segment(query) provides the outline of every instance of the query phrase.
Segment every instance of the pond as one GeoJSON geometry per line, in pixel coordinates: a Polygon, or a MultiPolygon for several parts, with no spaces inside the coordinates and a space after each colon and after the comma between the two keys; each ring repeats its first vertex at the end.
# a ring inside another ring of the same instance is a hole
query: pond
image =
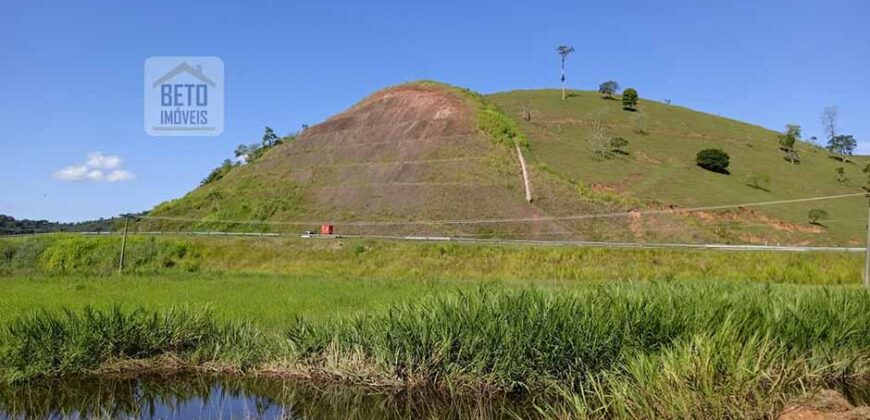
{"type": "Polygon", "coordinates": [[[406,392],[379,392],[360,387],[321,386],[305,382],[257,377],[230,377],[194,375],[131,377],[86,377],[32,382],[10,386],[0,386],[0,419],[33,418],[120,418],[175,419],[203,418],[216,419],[262,418],[315,419],[351,418],[366,419],[421,418],[512,418],[533,416],[534,408],[529,401],[497,397],[485,399],[440,398],[429,395],[412,395],[406,392]]]}
{"type": "MultiPolygon", "coordinates": [[[[316,384],[309,382],[261,377],[246,377],[184,374],[167,376],[123,377],[93,376],[29,382],[12,386],[0,385],[0,419],[39,418],[87,419],[94,418],[189,419],[193,418],[222,419],[374,419],[443,418],[510,419],[539,417],[532,398],[509,398],[505,396],[486,398],[445,397],[427,393],[391,392],[363,387],[316,384]]],[[[832,385],[854,405],[868,405],[870,401],[870,383],[832,385]]]]}

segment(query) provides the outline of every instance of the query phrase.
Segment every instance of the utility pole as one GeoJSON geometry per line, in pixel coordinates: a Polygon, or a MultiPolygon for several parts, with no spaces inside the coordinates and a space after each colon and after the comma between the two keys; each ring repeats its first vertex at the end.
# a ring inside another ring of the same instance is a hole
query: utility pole
{"type": "MultiPolygon", "coordinates": [[[[870,288],[870,201],[868,201],[868,213],[867,236],[867,241],[865,244],[865,263],[863,280],[863,284],[865,288],[870,288]]],[[[870,198],[870,193],[864,197],[866,198],[870,198]]]]}
{"type": "Polygon", "coordinates": [[[118,272],[120,274],[122,274],[124,266],[125,252],[127,237],[128,224],[129,220],[129,215],[125,214],[125,222],[123,232],[123,236],[120,254],[120,258],[118,272]]]}
{"type": "Polygon", "coordinates": [[[566,78],[565,71],[565,60],[569,54],[575,51],[573,47],[565,45],[557,47],[557,51],[561,58],[561,72],[562,94],[562,98],[563,102],[566,98],[565,85],[566,78]]]}

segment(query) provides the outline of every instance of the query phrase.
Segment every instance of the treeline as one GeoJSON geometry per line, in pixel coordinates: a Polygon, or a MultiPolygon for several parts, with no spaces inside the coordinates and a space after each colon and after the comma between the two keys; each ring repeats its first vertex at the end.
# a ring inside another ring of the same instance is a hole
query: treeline
{"type": "Polygon", "coordinates": [[[123,219],[121,217],[105,218],[80,222],[68,223],[53,222],[45,220],[34,220],[24,219],[18,220],[11,216],[0,214],[0,235],[30,234],[35,233],[64,232],[100,232],[113,231],[123,219]]]}

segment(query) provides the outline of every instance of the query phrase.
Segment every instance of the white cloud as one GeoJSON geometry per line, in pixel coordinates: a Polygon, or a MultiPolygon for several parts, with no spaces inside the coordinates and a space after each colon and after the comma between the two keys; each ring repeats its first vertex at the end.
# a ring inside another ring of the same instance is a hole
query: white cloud
{"type": "Polygon", "coordinates": [[[125,170],[113,170],[107,177],[107,182],[117,182],[135,179],[135,175],[125,170]]]}
{"type": "Polygon", "coordinates": [[[73,181],[80,181],[84,180],[88,173],[88,168],[83,165],[81,166],[70,166],[54,173],[55,178],[62,180],[73,181]]]}
{"type": "Polygon", "coordinates": [[[135,174],[119,168],[122,162],[121,158],[115,155],[104,155],[100,151],[88,154],[86,163],[82,165],[71,165],[54,173],[54,177],[59,180],[68,181],[119,182],[135,179],[135,174]]]}
{"type": "Polygon", "coordinates": [[[97,181],[102,181],[104,176],[101,170],[92,170],[87,173],[86,177],[88,180],[97,181]]]}
{"type": "Polygon", "coordinates": [[[107,169],[114,169],[119,167],[122,161],[119,156],[113,155],[105,155],[98,151],[97,152],[91,153],[88,156],[87,166],[92,168],[107,169]]]}

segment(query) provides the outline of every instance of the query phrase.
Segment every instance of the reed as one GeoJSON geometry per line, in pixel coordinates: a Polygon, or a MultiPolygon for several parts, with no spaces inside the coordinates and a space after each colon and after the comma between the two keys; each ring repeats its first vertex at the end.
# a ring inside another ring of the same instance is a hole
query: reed
{"type": "Polygon", "coordinates": [[[437,386],[470,383],[479,388],[538,395],[559,390],[558,403],[544,405],[541,412],[554,417],[689,418],[696,417],[763,417],[778,412],[785,400],[805,390],[868,377],[870,370],[870,295],[862,289],[702,283],[615,284],[555,293],[531,290],[515,292],[484,290],[393,307],[387,314],[315,325],[298,321],[288,333],[297,356],[311,365],[342,366],[336,360],[367,360],[398,380],[437,386]]]}
{"type": "Polygon", "coordinates": [[[86,373],[110,363],[152,359],[163,356],[176,358],[183,367],[213,362],[242,367],[250,366],[262,359],[268,352],[264,336],[248,323],[217,323],[206,309],[193,311],[174,309],[158,312],[147,311],[142,309],[128,310],[116,306],[105,311],[87,307],[78,312],[67,310],[58,313],[43,311],[19,318],[5,326],[0,345],[0,367],[6,380],[11,382],[42,377],[86,373]]]}

